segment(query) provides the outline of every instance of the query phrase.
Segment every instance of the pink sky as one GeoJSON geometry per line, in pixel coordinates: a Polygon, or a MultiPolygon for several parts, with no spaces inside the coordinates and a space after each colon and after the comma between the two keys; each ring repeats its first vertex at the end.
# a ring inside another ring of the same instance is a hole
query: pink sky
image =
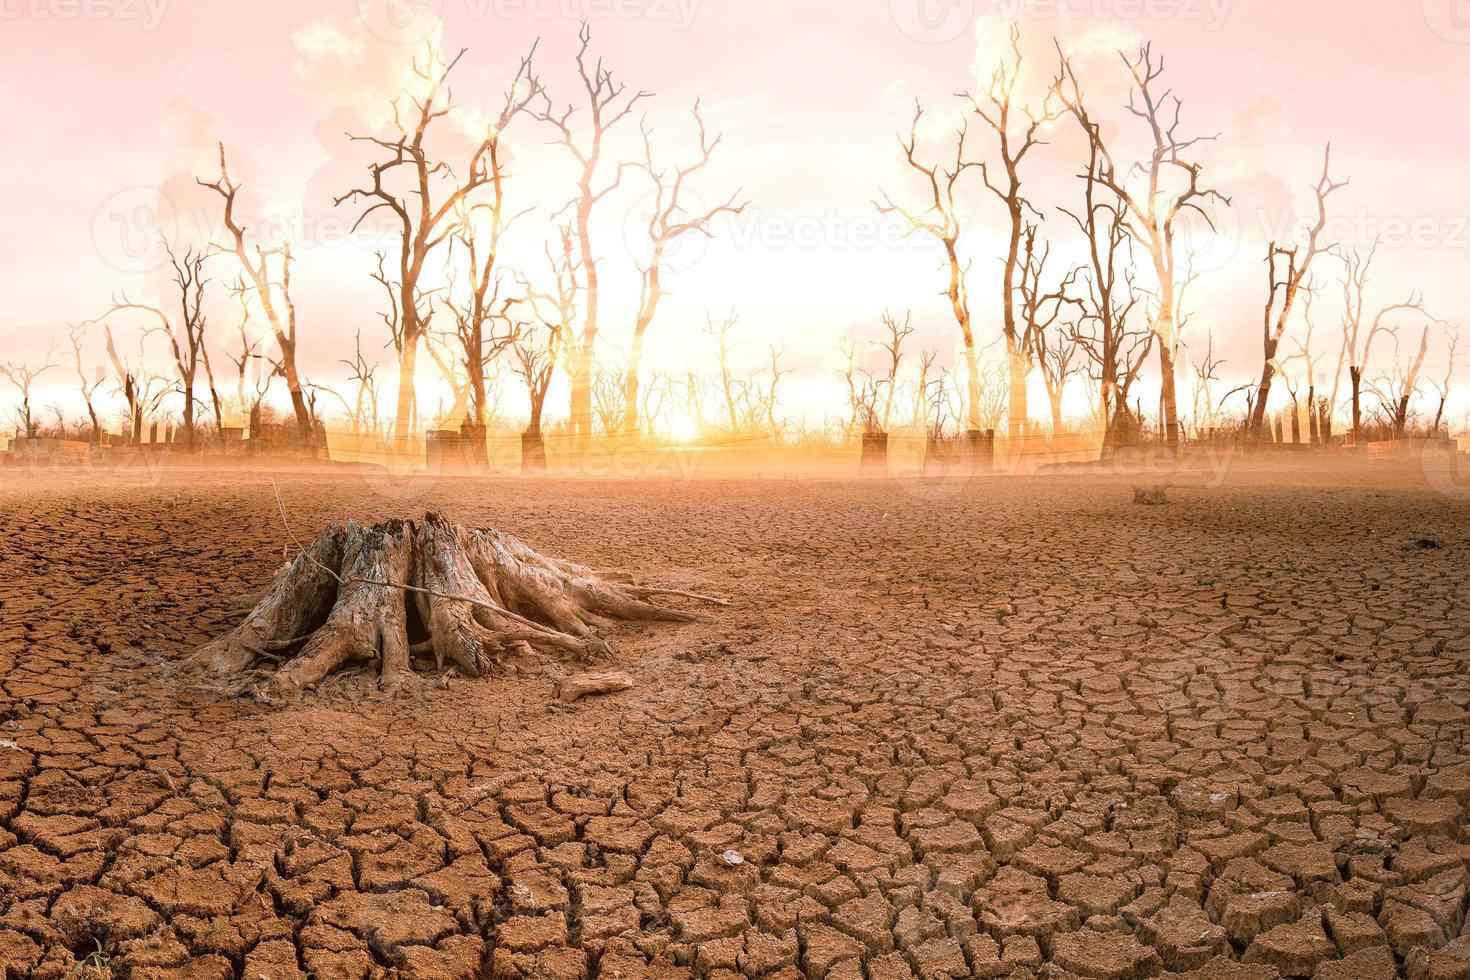
{"type": "MultiPolygon", "coordinates": [[[[1116,59],[1088,52],[1145,37],[1165,56],[1191,132],[1223,134],[1203,155],[1236,204],[1192,301],[1191,340],[1212,331],[1233,378],[1258,371],[1264,234],[1308,208],[1324,142],[1333,141],[1336,173],[1353,181],[1334,201],[1336,237],[1351,245],[1385,236],[1370,304],[1387,304],[1419,290],[1435,315],[1456,324],[1470,319],[1470,190],[1462,174],[1470,143],[1470,10],[1459,0],[1087,0],[1064,13],[1049,0],[498,0],[432,0],[422,19],[385,29],[377,0],[285,3],[232,0],[0,0],[0,120],[11,146],[0,158],[0,206],[8,232],[0,249],[0,361],[41,358],[54,337],[68,358],[64,325],[98,316],[120,289],[147,298],[160,282],[128,237],[165,194],[165,225],[183,241],[204,236],[186,174],[211,175],[213,139],[229,144],[249,211],[285,215],[307,241],[298,248],[303,370],[329,380],[359,328],[389,370],[369,245],[336,237],[353,214],[330,204],[367,159],[340,134],[372,123],[425,34],[469,51],[453,89],[467,115],[488,112],[517,58],[539,36],[538,66],[558,102],[572,96],[568,75],[579,17],[591,21],[595,47],[631,86],[657,92],[649,107],[662,146],[687,151],[687,109],[697,95],[725,144],[698,189],[711,200],[742,186],[752,211],[706,246],[684,255],[650,339],[656,366],[712,368],[700,326],[707,311],[741,313],[752,368],[770,341],[790,342],[798,376],[792,397],[805,415],[844,413],[833,375],[838,337],[874,336],[883,309],[912,309],[923,346],[954,352],[934,251],[897,241],[870,204],[881,188],[909,188],[892,139],[920,96],[936,119],[957,114],[953,92],[974,86],[1008,11],[1016,12],[1038,69],[1054,35],[1081,60],[1095,93],[1121,92],[1116,59]]],[[[513,133],[520,203],[539,209],[514,230],[507,257],[531,268],[546,233],[545,217],[570,193],[566,165],[533,122],[519,120],[513,133]]],[[[643,192],[632,182],[604,208],[602,238],[612,284],[603,314],[610,349],[627,345],[636,287],[630,236],[643,192]]],[[[998,336],[996,255],[1003,214],[976,181],[969,186],[971,290],[982,343],[998,336]]],[[[1037,152],[1036,203],[1046,212],[1074,204],[1076,157],[1066,132],[1037,152]]],[[[1331,284],[1317,310],[1319,346],[1336,351],[1337,290],[1331,284]]],[[[213,320],[222,334],[234,315],[223,304],[213,320]]],[[[1340,265],[1323,259],[1321,277],[1335,282],[1340,265]]],[[[1433,348],[1430,373],[1442,372],[1443,349],[1433,348]]],[[[61,369],[46,377],[55,386],[71,380],[61,369]]],[[[215,278],[234,278],[222,259],[215,278]]]]}

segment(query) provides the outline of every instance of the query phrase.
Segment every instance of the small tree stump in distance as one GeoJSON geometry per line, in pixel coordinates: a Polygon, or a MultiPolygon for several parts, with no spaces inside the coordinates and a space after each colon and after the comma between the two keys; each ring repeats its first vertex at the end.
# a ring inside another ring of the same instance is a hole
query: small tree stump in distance
{"type": "Polygon", "coordinates": [[[509,649],[533,649],[586,659],[609,654],[612,648],[599,632],[618,620],[709,621],[704,614],[657,604],[656,597],[675,596],[722,607],[726,600],[673,589],[638,585],[621,573],[600,574],[584,566],[540,554],[512,536],[492,529],[466,529],[433,512],[417,523],[395,519],[368,529],[352,521],[328,528],[283,570],[242,624],[193,653],[185,667],[236,679],[238,688],[253,686],[262,700],[294,700],[334,672],[352,663],[376,664],[381,688],[394,692],[413,676],[412,654],[431,654],[441,671],[447,663],[469,677],[483,677],[509,649]],[[411,647],[409,637],[409,603],[429,638],[411,647]]]}

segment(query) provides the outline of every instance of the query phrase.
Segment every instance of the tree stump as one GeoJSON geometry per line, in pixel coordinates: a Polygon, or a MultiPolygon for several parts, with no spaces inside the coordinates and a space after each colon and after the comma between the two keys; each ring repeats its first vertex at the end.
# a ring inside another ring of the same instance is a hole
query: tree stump
{"type": "Polygon", "coordinates": [[[626,573],[598,573],[583,565],[544,555],[512,536],[493,529],[469,529],[431,512],[420,522],[393,520],[369,528],[352,521],[328,528],[279,573],[258,604],[235,629],[195,651],[184,666],[235,680],[234,690],[251,689],[263,700],[295,700],[334,672],[356,662],[377,666],[381,688],[394,692],[413,677],[412,656],[431,654],[439,671],[449,664],[465,676],[480,677],[492,670],[506,651],[531,649],[570,655],[580,660],[609,655],[613,649],[600,633],[618,620],[709,621],[703,613],[656,603],[659,597],[677,597],[720,607],[727,601],[678,589],[636,584],[626,573]],[[428,638],[410,645],[410,613],[428,638]]]}

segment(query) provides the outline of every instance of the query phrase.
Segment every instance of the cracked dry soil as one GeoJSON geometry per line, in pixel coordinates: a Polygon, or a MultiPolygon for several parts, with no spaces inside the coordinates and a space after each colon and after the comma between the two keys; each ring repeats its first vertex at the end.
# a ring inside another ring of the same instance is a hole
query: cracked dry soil
{"type": "Polygon", "coordinates": [[[221,977],[954,977],[1470,977],[1467,901],[1470,696],[1465,510],[1398,469],[1332,475],[1233,473],[1222,487],[1172,486],[1165,507],[1134,507],[1126,482],[1099,477],[982,479],[954,494],[916,495],[890,483],[443,481],[394,487],[344,475],[282,478],[298,535],[348,516],[370,521],[440,507],[457,520],[506,528],[544,551],[732,597],[712,624],[620,627],[610,668],[629,672],[637,688],[566,705],[554,696],[568,663],[527,655],[486,681],[424,679],[390,700],[364,671],[332,679],[295,707],[267,707],[189,687],[173,669],[194,647],[220,633],[230,598],[260,588],[281,563],[283,534],[265,478],[177,473],[154,485],[127,478],[0,477],[0,962],[6,976],[221,977]],[[1430,535],[1440,548],[1403,546],[1430,535]]]}

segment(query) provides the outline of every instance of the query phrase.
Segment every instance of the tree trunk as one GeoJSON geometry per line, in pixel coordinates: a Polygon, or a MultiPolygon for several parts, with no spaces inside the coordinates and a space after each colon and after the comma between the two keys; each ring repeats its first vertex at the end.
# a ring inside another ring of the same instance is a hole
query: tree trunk
{"type": "Polygon", "coordinates": [[[638,433],[640,408],[639,404],[641,361],[646,323],[635,324],[635,332],[631,346],[627,372],[624,382],[625,411],[621,429],[626,436],[638,433]]]}
{"type": "MultiPolygon", "coordinates": [[[[283,367],[293,411],[303,442],[309,445],[314,443],[314,421],[306,401],[295,362],[295,344],[287,340],[278,329],[276,333],[278,345],[282,352],[283,367]]],[[[240,398],[243,402],[243,385],[240,398]]]]}
{"type": "Polygon", "coordinates": [[[977,431],[981,428],[979,404],[979,394],[980,386],[978,357],[975,348],[973,335],[967,332],[964,337],[965,356],[967,368],[968,406],[969,429],[977,431]]]}
{"type": "Polygon", "coordinates": [[[185,403],[183,411],[183,424],[185,435],[185,445],[191,449],[194,444],[194,387],[192,378],[185,379],[184,390],[185,403]]]}
{"type": "Polygon", "coordinates": [[[1161,344],[1160,351],[1161,391],[1160,398],[1162,413],[1162,424],[1165,429],[1165,442],[1171,451],[1176,451],[1178,446],[1178,433],[1175,376],[1175,356],[1170,344],[1161,344]]]}
{"type": "Polygon", "coordinates": [[[1276,347],[1275,343],[1268,343],[1260,381],[1250,420],[1249,433],[1253,438],[1260,439],[1264,433],[1267,405],[1274,373],[1274,360],[1276,347]]]}
{"type": "Polygon", "coordinates": [[[1354,444],[1358,445],[1361,441],[1360,391],[1362,372],[1361,368],[1354,366],[1349,367],[1350,372],[1352,407],[1352,436],[1354,444]]]}
{"type": "Polygon", "coordinates": [[[469,677],[485,676],[507,651],[532,648],[582,657],[608,655],[612,649],[598,631],[612,620],[708,621],[705,615],[652,602],[667,595],[719,606],[726,601],[676,589],[635,585],[626,575],[597,573],[583,566],[539,554],[515,538],[491,529],[469,530],[431,512],[420,524],[395,519],[368,529],[353,522],[328,529],[279,574],[261,602],[237,628],[196,651],[185,667],[233,679],[232,691],[251,689],[260,700],[294,700],[354,660],[377,667],[381,687],[393,692],[414,678],[413,655],[432,655],[440,670],[447,662],[469,677]],[[407,630],[410,599],[429,640],[411,648],[407,630]],[[299,648],[300,652],[278,669],[251,670],[258,660],[299,648]]]}
{"type": "Polygon", "coordinates": [[[1307,438],[1311,445],[1322,445],[1322,431],[1317,424],[1317,385],[1307,385],[1307,438]]]}
{"type": "Polygon", "coordinates": [[[1027,385],[1028,364],[1024,353],[1016,344],[1014,336],[1007,337],[1008,379],[1008,434],[1012,440],[1021,439],[1025,435],[1029,411],[1027,385]]]}
{"type": "Polygon", "coordinates": [[[411,339],[405,338],[404,346],[399,358],[399,371],[395,438],[400,453],[406,453],[414,432],[413,420],[416,407],[415,380],[417,349],[417,336],[411,339]]]}

